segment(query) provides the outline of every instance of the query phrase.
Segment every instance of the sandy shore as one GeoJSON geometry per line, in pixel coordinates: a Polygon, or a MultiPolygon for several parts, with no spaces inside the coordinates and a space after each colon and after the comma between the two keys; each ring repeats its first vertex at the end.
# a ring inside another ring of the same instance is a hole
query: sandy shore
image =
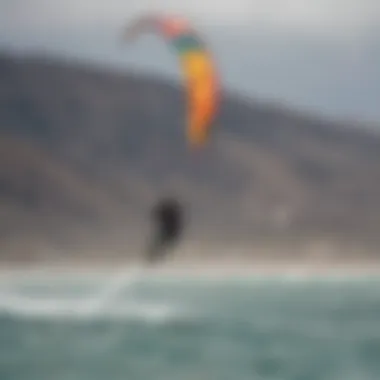
{"type": "Polygon", "coordinates": [[[334,275],[335,276],[380,276],[380,260],[361,260],[333,261],[267,260],[252,259],[246,260],[226,259],[220,260],[208,259],[200,260],[183,260],[171,261],[149,268],[136,261],[103,261],[99,260],[83,261],[78,260],[72,261],[28,263],[0,263],[0,274],[20,272],[19,273],[31,272],[60,273],[110,274],[122,272],[134,272],[139,270],[148,271],[154,275],[170,276],[203,277],[225,277],[276,276],[313,277],[334,275]]]}

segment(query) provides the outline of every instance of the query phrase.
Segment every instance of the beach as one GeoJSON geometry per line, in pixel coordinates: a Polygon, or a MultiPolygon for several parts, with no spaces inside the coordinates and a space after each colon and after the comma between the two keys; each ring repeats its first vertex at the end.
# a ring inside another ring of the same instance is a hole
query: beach
{"type": "Polygon", "coordinates": [[[333,260],[289,259],[275,259],[271,260],[256,258],[216,257],[201,258],[181,258],[169,259],[151,268],[141,260],[115,259],[106,259],[100,258],[89,260],[79,258],[74,260],[58,260],[34,262],[0,262],[0,275],[12,272],[16,273],[39,272],[56,274],[63,273],[99,274],[110,275],[121,271],[132,272],[139,270],[145,270],[153,275],[172,276],[206,277],[211,278],[244,276],[242,277],[259,276],[283,276],[306,277],[344,276],[357,277],[369,275],[373,276],[380,275],[380,259],[347,259],[333,260]]]}

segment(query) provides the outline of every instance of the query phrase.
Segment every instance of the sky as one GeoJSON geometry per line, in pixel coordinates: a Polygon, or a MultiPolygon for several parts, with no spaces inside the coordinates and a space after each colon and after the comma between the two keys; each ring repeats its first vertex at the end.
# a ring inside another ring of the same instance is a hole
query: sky
{"type": "Polygon", "coordinates": [[[367,121],[380,126],[380,0],[194,0],[181,2],[177,0],[142,0],[136,1],[114,0],[0,0],[0,49],[8,49],[30,52],[51,53],[127,70],[138,70],[178,78],[179,70],[175,57],[160,38],[147,37],[132,46],[122,46],[119,36],[127,23],[145,12],[153,11],[182,14],[190,18],[207,41],[214,55],[225,87],[261,100],[272,101],[301,110],[305,110],[335,118],[367,121]]]}

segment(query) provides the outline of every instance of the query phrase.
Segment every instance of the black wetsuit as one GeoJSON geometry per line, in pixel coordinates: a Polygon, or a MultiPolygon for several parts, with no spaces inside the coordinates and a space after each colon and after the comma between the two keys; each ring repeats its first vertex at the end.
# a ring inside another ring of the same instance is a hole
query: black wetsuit
{"type": "Polygon", "coordinates": [[[155,236],[148,249],[147,258],[149,262],[156,262],[163,258],[169,248],[171,248],[174,243],[176,243],[181,236],[183,228],[183,220],[182,209],[178,201],[169,198],[161,201],[154,207],[152,217],[155,224],[156,232],[155,236]]]}

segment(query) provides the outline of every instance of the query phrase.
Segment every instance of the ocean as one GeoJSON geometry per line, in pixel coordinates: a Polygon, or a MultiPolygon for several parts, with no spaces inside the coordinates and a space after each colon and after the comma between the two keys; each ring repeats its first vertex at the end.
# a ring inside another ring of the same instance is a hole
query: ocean
{"type": "Polygon", "coordinates": [[[375,277],[332,277],[250,276],[220,277],[172,275],[126,272],[122,275],[58,273],[38,272],[12,272],[0,274],[0,380],[226,380],[380,380],[380,279],[375,277]]]}

